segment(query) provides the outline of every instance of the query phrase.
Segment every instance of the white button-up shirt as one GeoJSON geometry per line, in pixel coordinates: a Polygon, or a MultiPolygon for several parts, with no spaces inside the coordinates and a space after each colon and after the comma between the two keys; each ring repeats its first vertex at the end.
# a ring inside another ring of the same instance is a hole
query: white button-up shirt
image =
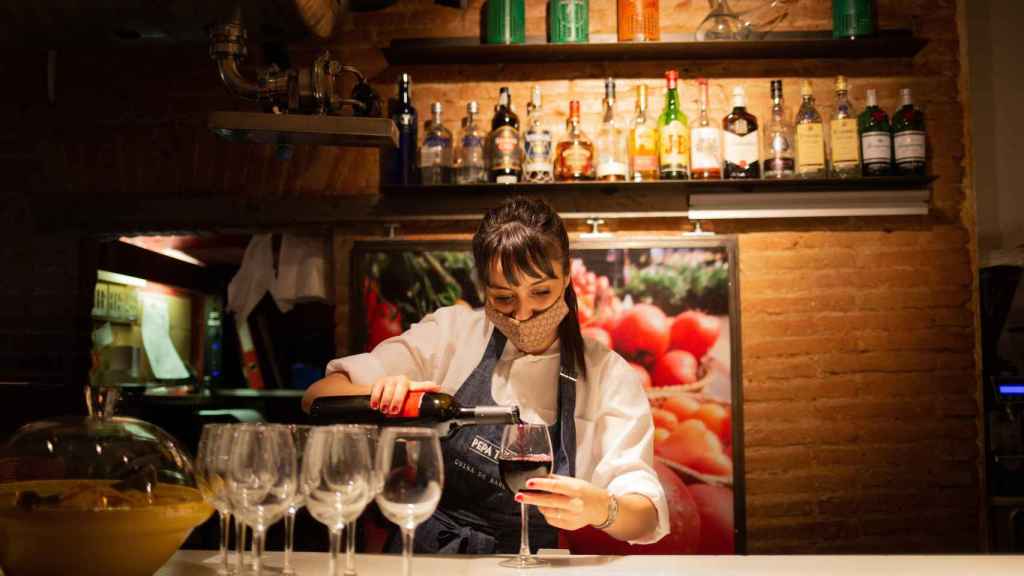
{"type": "MultiPolygon", "coordinates": [[[[648,400],[636,373],[621,356],[596,341],[585,339],[586,380],[580,375],[576,388],[576,476],[617,495],[640,494],[649,498],[658,510],[658,527],[650,537],[630,542],[636,544],[654,543],[669,532],[669,515],[665,493],[652,466],[654,430],[648,400]]],[[[443,392],[454,395],[481,360],[494,328],[482,310],[457,305],[441,308],[427,316],[404,333],[380,343],[372,352],[335,359],[328,364],[326,373],[345,372],[354,384],[370,386],[383,376],[405,375],[412,380],[426,380],[439,384],[443,392]]],[[[534,355],[526,354],[507,343],[495,367],[491,385],[492,397],[499,406],[519,406],[523,421],[553,425],[557,417],[558,374],[560,367],[559,345],[557,341],[546,352],[534,355]]]]}

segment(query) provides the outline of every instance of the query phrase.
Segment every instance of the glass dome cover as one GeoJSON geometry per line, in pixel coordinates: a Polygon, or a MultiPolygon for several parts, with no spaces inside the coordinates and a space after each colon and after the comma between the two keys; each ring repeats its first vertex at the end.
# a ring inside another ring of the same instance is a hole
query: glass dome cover
{"type": "Polygon", "coordinates": [[[113,415],[120,390],[116,387],[86,388],[88,416],[55,418],[26,424],[0,450],[0,568],[9,576],[64,573],[118,575],[152,574],[178,549],[193,528],[204,521],[212,512],[198,489],[190,457],[171,436],[159,428],[141,420],[113,415]],[[75,542],[60,554],[52,554],[54,541],[75,542]]]}

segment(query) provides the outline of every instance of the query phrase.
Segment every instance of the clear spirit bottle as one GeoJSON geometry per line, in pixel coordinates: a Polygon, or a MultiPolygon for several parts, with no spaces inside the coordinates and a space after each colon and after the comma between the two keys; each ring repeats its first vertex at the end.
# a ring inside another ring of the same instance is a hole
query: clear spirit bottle
{"type": "Polygon", "coordinates": [[[431,118],[424,123],[425,138],[420,150],[419,164],[421,185],[430,185],[451,184],[453,180],[453,163],[452,134],[443,124],[441,119],[442,105],[439,101],[431,104],[431,118]]]}
{"type": "Polygon", "coordinates": [[[602,123],[599,129],[596,143],[598,158],[596,170],[597,178],[604,181],[626,181],[628,172],[628,150],[626,134],[615,113],[615,106],[616,100],[614,79],[608,77],[605,82],[604,114],[602,123]]]}
{"type": "Polygon", "coordinates": [[[782,80],[772,80],[771,85],[771,94],[772,102],[771,117],[766,129],[766,134],[764,142],[763,170],[765,178],[793,178],[794,172],[793,129],[786,119],[782,88],[782,80]]]}
{"type": "Polygon", "coordinates": [[[796,175],[801,178],[825,178],[827,173],[823,120],[815,105],[812,86],[809,80],[803,80],[801,87],[802,102],[796,116],[796,175]]]}
{"type": "Polygon", "coordinates": [[[831,153],[830,176],[838,178],[855,178],[861,176],[860,151],[857,124],[857,115],[848,97],[848,85],[845,76],[838,76],[835,83],[836,107],[831,116],[829,130],[831,153]]]}
{"type": "Polygon", "coordinates": [[[487,179],[487,172],[484,151],[484,143],[485,135],[481,130],[477,121],[479,110],[477,101],[472,101],[467,104],[467,115],[462,121],[462,131],[458,153],[459,160],[456,175],[456,183],[461,184],[470,184],[485,183],[487,179]]]}
{"type": "Polygon", "coordinates": [[[551,182],[553,178],[552,151],[552,134],[543,124],[543,114],[541,90],[539,86],[533,86],[530,101],[527,106],[528,127],[524,135],[524,181],[538,183],[551,182]]]}
{"type": "Polygon", "coordinates": [[[717,126],[710,123],[708,112],[708,83],[706,79],[700,77],[698,84],[700,93],[699,116],[697,125],[692,129],[691,138],[691,154],[690,171],[692,179],[720,179],[722,174],[722,158],[721,135],[717,126]]]}

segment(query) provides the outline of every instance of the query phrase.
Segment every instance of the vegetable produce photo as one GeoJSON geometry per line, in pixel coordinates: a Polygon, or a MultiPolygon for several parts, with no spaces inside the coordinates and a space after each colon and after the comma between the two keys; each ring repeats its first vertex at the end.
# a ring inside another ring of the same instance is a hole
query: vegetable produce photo
{"type": "MultiPolygon", "coordinates": [[[[738,337],[737,264],[734,240],[714,238],[641,242],[622,247],[612,242],[573,243],[569,274],[577,300],[577,315],[585,341],[614,350],[629,362],[641,390],[648,397],[653,422],[655,468],[669,498],[672,534],[653,546],[633,546],[615,541],[600,531],[585,528],[562,536],[575,553],[723,554],[743,551],[744,499],[742,488],[742,427],[738,337]]],[[[356,243],[352,260],[357,281],[353,310],[362,310],[353,320],[354,351],[370,350],[385,339],[398,334],[438,307],[453,305],[482,306],[483,291],[477,282],[468,242],[435,247],[419,242],[356,243]]]]}

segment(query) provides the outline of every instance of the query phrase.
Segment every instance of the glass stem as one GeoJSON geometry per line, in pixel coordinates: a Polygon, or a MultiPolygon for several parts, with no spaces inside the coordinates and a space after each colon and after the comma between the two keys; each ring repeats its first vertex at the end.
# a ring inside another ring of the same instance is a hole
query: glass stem
{"type": "Polygon", "coordinates": [[[341,529],[329,529],[330,562],[329,565],[329,576],[336,576],[339,564],[338,559],[340,551],[341,536],[341,529]]]}
{"type": "Polygon", "coordinates": [[[263,530],[254,528],[253,531],[252,542],[253,566],[253,570],[256,576],[261,576],[262,563],[261,559],[263,552],[263,542],[264,534],[263,530]]]}
{"type": "Polygon", "coordinates": [[[403,576],[411,576],[411,566],[413,547],[413,540],[414,532],[412,528],[402,527],[403,551],[403,576]]]}
{"type": "Polygon", "coordinates": [[[526,562],[530,554],[530,550],[528,528],[528,512],[526,503],[521,503],[521,544],[519,554],[521,564],[526,562]]]}
{"type": "Polygon", "coordinates": [[[241,575],[244,571],[245,565],[244,557],[245,553],[246,526],[238,516],[235,517],[236,531],[236,573],[241,575]]]}
{"type": "Polygon", "coordinates": [[[355,561],[356,535],[356,521],[353,520],[347,523],[346,532],[347,532],[346,563],[345,576],[356,576],[355,561]]]}
{"type": "Polygon", "coordinates": [[[230,512],[223,511],[219,511],[220,529],[220,567],[218,571],[219,574],[226,574],[229,572],[228,565],[228,552],[231,524],[231,516],[230,512]]]}
{"type": "Polygon", "coordinates": [[[291,564],[291,559],[293,550],[294,536],[294,528],[296,509],[294,506],[290,506],[287,511],[285,517],[285,544],[282,574],[292,574],[293,570],[291,564]]]}

